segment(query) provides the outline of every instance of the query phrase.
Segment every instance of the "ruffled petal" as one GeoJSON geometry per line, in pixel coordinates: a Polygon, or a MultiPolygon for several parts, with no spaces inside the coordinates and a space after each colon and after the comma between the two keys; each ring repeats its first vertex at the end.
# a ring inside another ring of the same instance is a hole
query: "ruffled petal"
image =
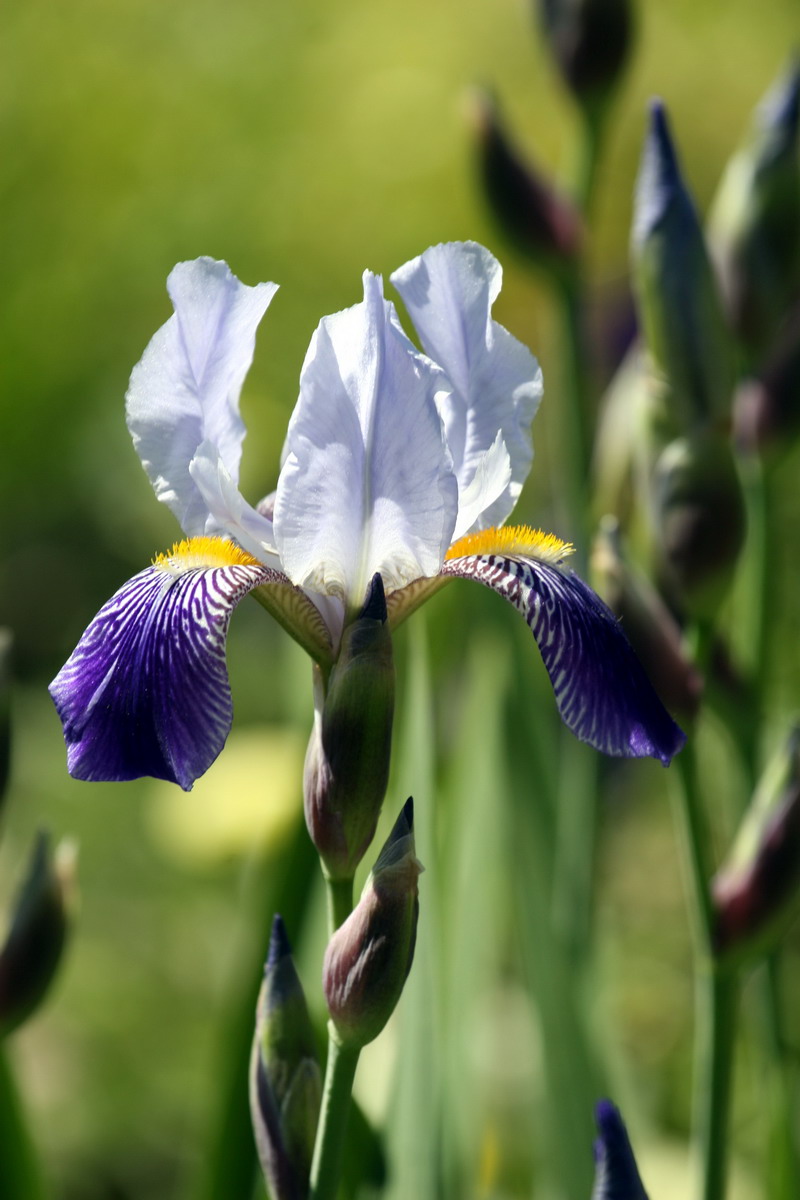
{"type": "Polygon", "coordinates": [[[189,473],[209,511],[204,532],[208,535],[227,535],[232,537],[248,552],[275,569],[281,569],[275,546],[272,520],[252,506],[243,498],[226,468],[218,449],[209,442],[203,442],[189,465],[189,473]]]}
{"type": "Polygon", "coordinates": [[[595,1143],[596,1170],[591,1200],[648,1200],[638,1169],[625,1126],[618,1110],[610,1100],[601,1100],[596,1106],[595,1114],[599,1135],[595,1143]]]}
{"type": "Polygon", "coordinates": [[[49,689],[63,724],[70,774],[83,780],[127,780],[147,775],[176,782],[186,789],[210,766],[224,745],[232,720],[232,707],[224,647],[231,613],[248,591],[277,578],[277,573],[221,542],[228,561],[218,566],[186,566],[186,555],[167,556],[126,583],[98,613],[49,689]]]}
{"type": "Polygon", "coordinates": [[[654,756],[666,765],[685,742],[685,736],[662,705],[614,615],[579,577],[548,562],[516,559],[490,554],[448,559],[443,569],[443,575],[475,579],[499,593],[523,614],[535,637],[554,690],[561,718],[577,737],[608,755],[627,757],[654,756]]]}
{"type": "Polygon", "coordinates": [[[275,539],[285,569],[294,582],[318,594],[335,596],[360,607],[371,577],[379,571],[388,593],[418,577],[437,574],[453,533],[457,507],[457,488],[433,395],[442,382],[441,372],[415,350],[400,328],[392,306],[384,300],[380,279],[365,272],[363,303],[322,320],[312,340],[301,377],[300,396],[287,432],[287,454],[279,479],[274,512],[275,539]]]}
{"type": "Polygon", "coordinates": [[[213,444],[235,487],[237,481],[245,428],[239,414],[239,393],[253,357],[256,328],[278,286],[268,282],[252,287],[241,284],[224,262],[204,258],[176,265],[166,284],[176,312],[155,334],[132,373],[127,396],[127,421],[135,446],[159,500],[168,504],[189,537],[207,532],[209,509],[188,468],[202,442],[213,444]]]}
{"type": "Polygon", "coordinates": [[[512,511],[531,466],[533,454],[530,426],[542,396],[542,379],[538,363],[529,350],[491,317],[491,308],[500,290],[503,270],[489,251],[474,242],[442,244],[431,248],[393,273],[391,279],[403,300],[427,354],[443,368],[454,389],[438,398],[461,493],[470,485],[482,459],[500,431],[510,459],[510,477],[500,495],[491,499],[469,527],[480,528],[501,524],[512,511]]]}

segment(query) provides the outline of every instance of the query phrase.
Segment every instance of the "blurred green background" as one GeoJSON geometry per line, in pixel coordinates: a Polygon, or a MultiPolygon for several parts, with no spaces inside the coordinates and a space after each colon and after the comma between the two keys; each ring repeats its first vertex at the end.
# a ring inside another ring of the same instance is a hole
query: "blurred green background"
{"type": "MultiPolygon", "coordinates": [[[[559,351],[548,293],[515,260],[490,222],[477,183],[465,112],[465,90],[476,81],[496,89],[519,141],[541,166],[558,173],[568,165],[575,114],[539,39],[530,6],[513,0],[409,1],[398,7],[357,0],[134,2],[8,0],[3,11],[0,345],[0,499],[4,516],[0,579],[0,620],[16,637],[13,773],[0,864],[0,899],[9,899],[34,829],[43,824],[80,842],[81,917],[66,967],[47,1009],[14,1040],[13,1054],[55,1195],[77,1198],[177,1195],[203,1158],[219,1075],[219,1017],[239,961],[258,956],[268,916],[254,916],[265,862],[278,861],[299,809],[299,771],[310,714],[307,664],[254,604],[236,614],[229,649],[237,721],[230,750],[188,798],[164,784],[86,785],[67,779],[60,728],[44,690],[100,603],[179,534],[170,513],[156,503],[126,434],[122,403],[130,369],[170,310],[163,283],[174,262],[202,254],[225,258],[242,281],[275,280],[282,287],[264,322],[241,404],[247,427],[241,490],[253,501],[275,487],[282,441],[307,343],[320,316],[357,301],[364,267],[386,273],[436,241],[475,237],[499,255],[507,274],[495,315],[538,353],[545,376],[545,400],[533,430],[538,455],[519,515],[551,527],[559,510],[559,351]]],[[[694,195],[704,210],[755,105],[797,44],[798,14],[794,0],[650,0],[639,6],[637,47],[619,99],[600,176],[591,259],[591,314],[603,376],[624,314],[632,191],[648,96],[664,97],[694,195]]],[[[634,1073],[661,1164],[680,1158],[688,1120],[691,995],[687,931],[662,774],[649,766],[616,773],[613,805],[602,817],[599,916],[602,1008],[617,1037],[622,1079],[634,1073]]],[[[459,687],[482,688],[480,670],[463,670],[464,619],[506,631],[513,654],[530,655],[540,721],[553,723],[552,707],[524,628],[488,596],[437,597],[429,621],[442,698],[444,743],[457,721],[459,687]]],[[[536,1030],[513,989],[499,1008],[507,1038],[497,1050],[496,1015],[485,1024],[489,1048],[469,1065],[478,1090],[498,1071],[507,1095],[536,1077],[536,1030]]],[[[786,560],[776,581],[782,653],[772,693],[776,710],[796,702],[799,663],[790,621],[797,584],[795,455],[782,467],[777,494],[785,512],[786,560]]],[[[377,1050],[364,1078],[374,1080],[377,1112],[388,1067],[377,1050]]],[[[745,1162],[753,1154],[746,1106],[737,1126],[745,1162]]],[[[309,951],[308,990],[316,990],[317,959],[309,951]]],[[[709,750],[724,781],[725,751],[709,750]]],[[[402,676],[406,631],[397,638],[402,676]]]]}

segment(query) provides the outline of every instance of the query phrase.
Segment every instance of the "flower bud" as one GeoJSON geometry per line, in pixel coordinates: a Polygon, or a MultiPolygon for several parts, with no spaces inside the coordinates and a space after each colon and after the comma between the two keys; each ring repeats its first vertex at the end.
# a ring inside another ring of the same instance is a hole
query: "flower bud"
{"type": "Polygon", "coordinates": [[[795,61],[757,108],[748,138],[726,167],[709,219],[709,235],[722,283],[731,325],[755,359],[760,360],[772,344],[789,305],[800,286],[800,171],[797,154],[798,126],[800,115],[800,65],[795,61]]]}
{"type": "Polygon", "coordinates": [[[9,629],[0,627],[0,816],[9,778],[11,747],[11,721],[12,659],[13,635],[9,629]]]}
{"type": "Polygon", "coordinates": [[[702,691],[702,678],[686,655],[680,628],[661,597],[645,576],[635,570],[623,555],[618,522],[611,516],[602,521],[592,549],[591,569],[596,589],[612,610],[621,620],[624,630],[662,701],[669,710],[691,718],[697,714],[702,691]]]}
{"type": "Polygon", "coordinates": [[[323,697],[320,676],[316,676],[315,721],[306,758],[304,784],[306,822],[329,879],[350,879],[372,840],[388,782],[394,702],[394,672],[392,646],[381,575],[375,574],[363,610],[344,630],[339,656],[332,669],[327,690],[323,697]]]}
{"type": "Polygon", "coordinates": [[[737,390],[733,412],[734,443],[745,453],[778,456],[782,450],[790,449],[800,431],[800,307],[797,307],[783,327],[776,344],[756,377],[744,380],[737,390]]]}
{"type": "Polygon", "coordinates": [[[595,1115],[599,1135],[595,1143],[596,1170],[591,1200],[648,1200],[641,1180],[625,1126],[618,1110],[610,1100],[601,1100],[596,1104],[595,1115]]]}
{"type": "Polygon", "coordinates": [[[675,440],[662,452],[655,466],[652,483],[654,531],[660,570],[667,588],[684,614],[693,619],[707,620],[713,618],[729,587],[745,535],[745,513],[741,487],[728,441],[716,433],[697,433],[692,436],[675,440]]]}
{"type": "Polygon", "coordinates": [[[275,915],[268,956],[256,1011],[256,1026],[250,1065],[250,1108],[255,1138],[263,1173],[274,1200],[301,1200],[308,1195],[310,1170],[321,1102],[322,1080],[314,1034],[301,983],[297,975],[282,918],[275,915]]]}
{"type": "Polygon", "coordinates": [[[633,278],[640,317],[653,364],[667,382],[678,431],[683,432],[722,420],[729,411],[733,387],[732,354],[721,305],[695,208],[683,182],[662,104],[653,103],[636,189],[631,249],[633,278]]]}
{"type": "Polygon", "coordinates": [[[800,895],[800,729],[795,728],[766,770],[740,826],[730,855],[711,882],[715,917],[715,948],[717,953],[735,959],[750,958],[767,953],[775,947],[796,912],[800,895]]]}
{"type": "Polygon", "coordinates": [[[480,176],[490,209],[500,228],[511,244],[523,255],[537,266],[558,277],[574,269],[583,235],[582,220],[572,201],[560,193],[538,172],[523,160],[509,141],[503,128],[496,102],[487,91],[474,91],[470,111],[477,141],[480,176]]]}
{"type": "Polygon", "coordinates": [[[620,79],[628,57],[633,35],[632,9],[629,0],[537,0],[539,20],[545,38],[564,80],[582,107],[591,111],[607,100],[620,79]]]}
{"type": "Polygon", "coordinates": [[[332,937],[325,955],[323,970],[323,986],[332,1024],[341,1043],[354,1048],[364,1046],[381,1032],[396,1006],[413,961],[418,914],[418,877],[423,868],[416,857],[413,830],[413,801],[409,799],[401,812],[366,883],[357,906],[332,937]]]}
{"type": "Polygon", "coordinates": [[[63,841],[51,855],[48,834],[38,833],[27,874],[16,900],[9,929],[0,953],[0,1036],[4,1036],[19,1026],[39,1007],[54,979],[62,957],[74,904],[75,844],[63,841]]]}

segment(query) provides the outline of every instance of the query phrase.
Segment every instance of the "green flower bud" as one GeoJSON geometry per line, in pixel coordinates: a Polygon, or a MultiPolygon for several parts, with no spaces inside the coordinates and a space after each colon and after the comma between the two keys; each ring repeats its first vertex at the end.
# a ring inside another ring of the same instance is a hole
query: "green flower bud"
{"type": "Polygon", "coordinates": [[[306,758],[304,784],[306,822],[329,879],[349,879],[372,841],[388,781],[394,702],[394,672],[392,646],[381,575],[375,574],[362,613],[344,629],[339,656],[331,672],[327,690],[324,696],[320,676],[316,676],[315,721],[306,758]]]}
{"type": "Polygon", "coordinates": [[[505,133],[496,102],[487,91],[474,91],[470,108],[478,149],[480,178],[492,213],[504,235],[519,252],[537,266],[558,277],[574,270],[583,237],[583,224],[577,209],[567,197],[561,194],[538,172],[524,161],[505,133]]]}
{"type": "Polygon", "coordinates": [[[40,1005],[55,978],[62,956],[74,907],[74,884],[76,849],[73,843],[61,842],[53,856],[50,851],[48,834],[40,833],[36,840],[26,876],[15,903],[9,929],[0,953],[0,1037],[8,1034],[25,1021],[40,1005]]]}
{"type": "Polygon", "coordinates": [[[321,1102],[322,1080],[314,1034],[301,983],[297,975],[282,919],[275,915],[268,956],[256,1014],[256,1026],[250,1065],[250,1108],[255,1138],[262,1169],[273,1200],[304,1200],[308,1193],[310,1170],[321,1102]]]}
{"type": "Polygon", "coordinates": [[[715,914],[715,948],[718,954],[736,961],[755,958],[774,949],[797,912],[800,895],[800,730],[795,728],[766,770],[742,822],[729,858],[712,880],[712,891],[715,914]]]}
{"type": "Polygon", "coordinates": [[[537,0],[536,6],[542,31],[564,80],[583,108],[592,112],[607,101],[619,82],[627,60],[633,36],[633,17],[629,0],[537,0]]]}
{"type": "Polygon", "coordinates": [[[745,534],[745,513],[741,487],[729,443],[723,436],[713,433],[698,433],[690,437],[677,439],[664,449],[655,466],[652,484],[654,530],[659,566],[665,585],[684,614],[692,619],[709,620],[714,617],[730,585],[745,534]]]}
{"type": "Polygon", "coordinates": [[[2,805],[6,792],[10,771],[11,741],[11,708],[13,635],[9,629],[0,627],[0,816],[2,812],[2,805]]]}
{"type": "Polygon", "coordinates": [[[641,322],[652,361],[667,383],[678,431],[683,432],[722,421],[730,409],[733,387],[733,366],[731,348],[719,296],[694,205],[684,185],[662,104],[654,102],[643,152],[636,190],[631,248],[633,279],[641,322]]]}
{"type": "Polygon", "coordinates": [[[800,113],[800,67],[795,61],[757,108],[748,138],[726,167],[709,219],[709,235],[718,266],[731,324],[754,358],[759,359],[770,349],[789,305],[800,286],[800,169],[797,152],[798,128],[800,113]]]}
{"type": "Polygon", "coordinates": [[[418,877],[423,869],[415,854],[413,830],[413,801],[409,799],[394,826],[366,883],[356,908],[333,936],[326,951],[323,969],[323,986],[332,1024],[342,1045],[359,1048],[370,1042],[381,1032],[396,1006],[413,961],[418,914],[418,877]]]}
{"type": "Polygon", "coordinates": [[[661,597],[644,575],[634,569],[623,555],[618,521],[611,516],[603,520],[593,543],[591,565],[593,582],[598,592],[621,621],[627,635],[656,690],[667,708],[688,717],[696,716],[702,692],[703,680],[686,654],[680,628],[661,597]]]}

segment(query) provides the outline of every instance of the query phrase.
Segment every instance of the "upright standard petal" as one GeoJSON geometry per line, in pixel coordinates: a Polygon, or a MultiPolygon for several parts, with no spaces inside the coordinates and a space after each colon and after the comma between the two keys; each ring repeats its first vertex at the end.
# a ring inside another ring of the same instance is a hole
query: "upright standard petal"
{"type": "Polygon", "coordinates": [[[552,684],[561,717],[578,738],[606,754],[625,757],[654,756],[667,765],[686,739],[661,703],[614,615],[578,576],[561,568],[559,562],[572,549],[551,536],[528,529],[506,528],[473,535],[452,547],[442,575],[475,579],[499,593],[523,614],[534,636],[552,684]]]}
{"type": "Polygon", "coordinates": [[[253,357],[256,328],[278,286],[268,282],[252,287],[241,284],[225,263],[202,258],[176,265],[168,279],[168,289],[175,311],[152,339],[132,373],[127,396],[127,421],[134,443],[158,498],[172,509],[187,536],[206,534],[209,515],[207,504],[188,467],[202,443],[211,442],[235,485],[245,430],[239,414],[239,393],[253,357]]]}
{"type": "Polygon", "coordinates": [[[472,522],[477,529],[502,524],[513,509],[531,465],[533,454],[530,426],[542,396],[542,380],[538,363],[529,350],[491,317],[491,310],[501,288],[502,270],[496,259],[483,246],[471,242],[441,244],[428,250],[393,273],[391,279],[402,298],[427,354],[442,367],[454,388],[452,394],[440,396],[440,408],[461,493],[472,483],[481,463],[500,432],[509,457],[510,473],[498,492],[497,477],[486,473],[494,487],[486,492],[483,512],[472,522]]]}
{"type": "Polygon", "coordinates": [[[232,706],[225,659],[225,643],[231,613],[244,595],[260,585],[283,577],[221,539],[197,539],[181,545],[126,583],[98,613],[49,689],[64,728],[70,774],[82,780],[127,780],[147,775],[176,782],[186,790],[210,766],[224,745],[232,720],[232,706]]]}
{"type": "Polygon", "coordinates": [[[300,396],[287,432],[287,454],[279,479],[274,512],[274,535],[285,571],[295,583],[315,593],[341,597],[348,605],[360,607],[373,574],[380,573],[389,592],[418,577],[437,574],[452,536],[457,508],[457,488],[434,399],[442,374],[415,350],[400,328],[392,306],[384,300],[380,280],[368,272],[364,273],[364,302],[322,320],[312,340],[301,375],[300,396]]]}

